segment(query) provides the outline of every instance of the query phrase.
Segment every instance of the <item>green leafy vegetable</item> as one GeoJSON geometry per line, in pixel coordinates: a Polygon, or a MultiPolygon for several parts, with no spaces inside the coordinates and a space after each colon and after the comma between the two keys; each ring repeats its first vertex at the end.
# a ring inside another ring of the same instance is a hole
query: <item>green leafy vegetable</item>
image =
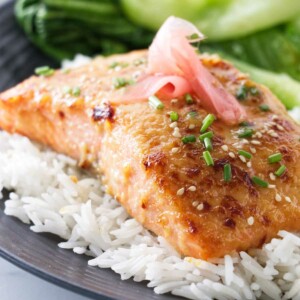
{"type": "Polygon", "coordinates": [[[296,0],[205,0],[170,0],[166,1],[148,0],[122,0],[122,4],[125,12],[132,21],[146,28],[157,30],[166,18],[170,15],[181,17],[193,22],[202,32],[208,36],[210,40],[221,40],[243,36],[290,20],[300,14],[300,1],[296,0]]]}
{"type": "Polygon", "coordinates": [[[119,52],[124,52],[130,49],[134,49],[148,46],[153,37],[153,33],[146,30],[135,25],[125,17],[120,7],[120,2],[116,0],[17,0],[15,8],[16,17],[30,39],[45,52],[58,59],[62,59],[68,57],[72,57],[77,53],[92,55],[96,53],[107,54],[119,52]]]}

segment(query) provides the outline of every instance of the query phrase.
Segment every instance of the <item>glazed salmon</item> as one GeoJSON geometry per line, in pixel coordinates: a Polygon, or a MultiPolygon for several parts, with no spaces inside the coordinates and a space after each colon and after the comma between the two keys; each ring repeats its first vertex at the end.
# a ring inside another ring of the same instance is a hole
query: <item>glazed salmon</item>
{"type": "Polygon", "coordinates": [[[222,84],[231,95],[238,98],[247,115],[247,120],[238,125],[229,125],[218,119],[213,122],[205,133],[212,132],[212,147],[209,151],[214,164],[208,165],[203,156],[206,149],[204,143],[199,138],[203,120],[209,114],[197,101],[187,101],[182,97],[164,102],[164,109],[153,109],[147,102],[112,105],[110,99],[118,97],[132,80],[137,80],[145,70],[147,51],[137,51],[127,54],[96,59],[84,66],[69,71],[59,70],[49,77],[32,77],[0,95],[0,125],[2,129],[12,133],[19,133],[78,160],[80,166],[93,169],[102,174],[107,189],[127,210],[137,220],[153,232],[166,238],[182,255],[208,259],[259,246],[276,236],[279,230],[299,231],[300,227],[299,179],[300,175],[300,127],[288,115],[282,104],[264,87],[255,83],[228,63],[215,56],[203,55],[199,57],[204,65],[222,84]],[[170,111],[178,113],[178,121],[170,119],[170,111]]]}

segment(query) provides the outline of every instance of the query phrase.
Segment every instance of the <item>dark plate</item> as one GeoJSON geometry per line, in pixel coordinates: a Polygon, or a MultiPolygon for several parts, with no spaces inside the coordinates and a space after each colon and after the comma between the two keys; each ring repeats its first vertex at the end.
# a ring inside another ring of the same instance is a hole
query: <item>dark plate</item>
{"type": "MultiPolygon", "coordinates": [[[[101,269],[87,266],[88,257],[77,255],[70,251],[61,249],[57,247],[58,239],[51,235],[41,234],[37,234],[30,231],[28,226],[14,218],[4,215],[3,210],[4,206],[2,201],[0,201],[0,255],[23,269],[32,273],[39,277],[73,291],[97,299],[118,299],[122,300],[147,299],[166,300],[174,299],[180,299],[171,295],[159,296],[154,294],[152,290],[146,287],[146,283],[137,283],[131,280],[126,281],[122,281],[119,276],[109,269],[101,269]]],[[[32,74],[35,67],[42,65],[50,65],[55,66],[55,63],[45,56],[30,44],[16,23],[13,16],[13,3],[10,1],[0,5],[0,91],[12,86],[32,74]]]]}

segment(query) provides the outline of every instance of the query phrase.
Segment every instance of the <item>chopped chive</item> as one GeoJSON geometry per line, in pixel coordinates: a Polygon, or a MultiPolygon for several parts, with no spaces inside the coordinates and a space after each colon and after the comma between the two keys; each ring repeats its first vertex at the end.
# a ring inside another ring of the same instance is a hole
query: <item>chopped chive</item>
{"type": "Polygon", "coordinates": [[[54,73],[54,69],[53,69],[48,66],[41,66],[43,67],[39,67],[35,69],[35,74],[38,75],[47,77],[53,75],[54,73]]]}
{"type": "Polygon", "coordinates": [[[119,67],[124,68],[128,66],[129,64],[125,62],[119,62],[116,61],[112,62],[109,66],[110,69],[113,69],[117,67],[117,66],[121,66],[119,67]]]}
{"type": "Polygon", "coordinates": [[[113,62],[109,65],[109,68],[113,69],[114,68],[118,66],[118,62],[115,61],[113,62]]]}
{"type": "Polygon", "coordinates": [[[259,95],[259,91],[257,87],[253,87],[249,88],[249,91],[251,95],[255,96],[259,95]]]}
{"type": "Polygon", "coordinates": [[[240,123],[239,126],[246,127],[252,126],[251,125],[251,123],[247,121],[244,121],[240,123]]]}
{"type": "Polygon", "coordinates": [[[170,114],[170,118],[172,122],[174,122],[178,120],[179,118],[179,116],[177,112],[171,111],[170,114]]]}
{"type": "Polygon", "coordinates": [[[210,138],[206,137],[205,139],[204,137],[204,142],[205,148],[209,151],[211,151],[213,148],[212,142],[210,138]]]}
{"type": "Polygon", "coordinates": [[[73,89],[72,87],[71,94],[74,96],[79,96],[81,92],[80,88],[78,87],[74,87],[73,89]]]}
{"type": "Polygon", "coordinates": [[[134,83],[132,80],[129,80],[122,77],[115,77],[117,78],[113,78],[113,85],[115,89],[118,89],[134,83]]]}
{"type": "Polygon", "coordinates": [[[214,164],[213,158],[212,157],[209,151],[204,151],[203,153],[203,157],[208,167],[209,166],[213,166],[214,164]]]}
{"type": "Polygon", "coordinates": [[[193,104],[194,101],[192,97],[188,92],[186,95],[185,93],[185,100],[187,104],[193,104]]]}
{"type": "Polygon", "coordinates": [[[238,135],[239,138],[253,137],[251,136],[254,134],[254,130],[250,128],[247,127],[245,128],[241,131],[240,132],[238,135]]]}
{"type": "Polygon", "coordinates": [[[66,85],[63,89],[63,93],[66,94],[71,94],[72,90],[71,87],[67,86],[66,85]]]}
{"type": "Polygon", "coordinates": [[[271,164],[279,162],[282,160],[282,154],[280,153],[276,153],[274,154],[269,156],[268,158],[268,162],[271,164]]]}
{"type": "Polygon", "coordinates": [[[270,111],[270,107],[266,104],[261,104],[259,107],[260,110],[264,112],[270,111]]]}
{"type": "Polygon", "coordinates": [[[188,136],[184,136],[182,139],[182,142],[185,144],[192,143],[196,142],[196,138],[195,135],[186,135],[188,136]]]}
{"type": "Polygon", "coordinates": [[[188,115],[190,118],[194,118],[198,115],[197,111],[190,111],[188,114],[188,115]]]}
{"type": "Polygon", "coordinates": [[[224,167],[224,181],[228,182],[231,181],[232,177],[232,173],[231,166],[230,164],[225,164],[224,167]]]}
{"type": "Polygon", "coordinates": [[[267,188],[269,185],[269,183],[256,176],[254,176],[250,179],[252,179],[252,182],[261,187],[267,188]]]}
{"type": "Polygon", "coordinates": [[[164,104],[155,96],[151,96],[147,99],[149,100],[149,105],[153,108],[159,110],[164,108],[164,104]]]}
{"type": "Polygon", "coordinates": [[[245,157],[246,158],[251,159],[252,158],[252,154],[248,152],[243,150],[239,150],[238,153],[240,155],[245,157]]]}
{"type": "Polygon", "coordinates": [[[202,123],[203,124],[200,130],[201,133],[204,133],[208,128],[215,120],[216,119],[214,115],[212,114],[208,114],[204,119],[202,123]]]}
{"type": "Polygon", "coordinates": [[[207,132],[203,134],[200,135],[199,138],[200,141],[204,141],[205,138],[212,138],[213,137],[213,133],[214,132],[211,131],[207,132]]]}
{"type": "Polygon", "coordinates": [[[245,85],[241,85],[238,89],[236,93],[236,98],[239,100],[245,100],[247,97],[248,90],[246,86],[245,85]]]}
{"type": "Polygon", "coordinates": [[[286,170],[286,166],[285,165],[281,165],[277,170],[277,171],[274,172],[275,175],[279,177],[284,174],[284,173],[286,170]]]}

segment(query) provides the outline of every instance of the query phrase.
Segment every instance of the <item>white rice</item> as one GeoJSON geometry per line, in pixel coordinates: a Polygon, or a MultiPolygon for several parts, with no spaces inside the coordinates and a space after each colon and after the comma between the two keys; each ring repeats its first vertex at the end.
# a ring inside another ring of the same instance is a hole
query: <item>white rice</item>
{"type": "MultiPolygon", "coordinates": [[[[224,259],[219,259],[209,262],[192,258],[183,258],[161,237],[156,237],[128,215],[124,208],[114,199],[105,193],[99,179],[83,174],[72,159],[36,145],[27,138],[0,131],[0,195],[3,188],[13,190],[5,204],[5,214],[19,218],[22,222],[30,224],[30,229],[36,232],[49,232],[62,237],[65,241],[58,244],[60,248],[71,249],[78,254],[85,254],[92,257],[88,263],[91,267],[110,268],[120,275],[122,281],[131,278],[136,281],[148,281],[147,286],[154,289],[157,294],[170,293],[191,299],[287,299],[300,299],[300,236],[284,231],[279,231],[278,236],[262,248],[240,253],[233,256],[226,255],[224,259]],[[74,176],[78,178],[78,183],[73,182],[74,176]]],[[[299,118],[300,110],[294,113],[299,118]]]]}

